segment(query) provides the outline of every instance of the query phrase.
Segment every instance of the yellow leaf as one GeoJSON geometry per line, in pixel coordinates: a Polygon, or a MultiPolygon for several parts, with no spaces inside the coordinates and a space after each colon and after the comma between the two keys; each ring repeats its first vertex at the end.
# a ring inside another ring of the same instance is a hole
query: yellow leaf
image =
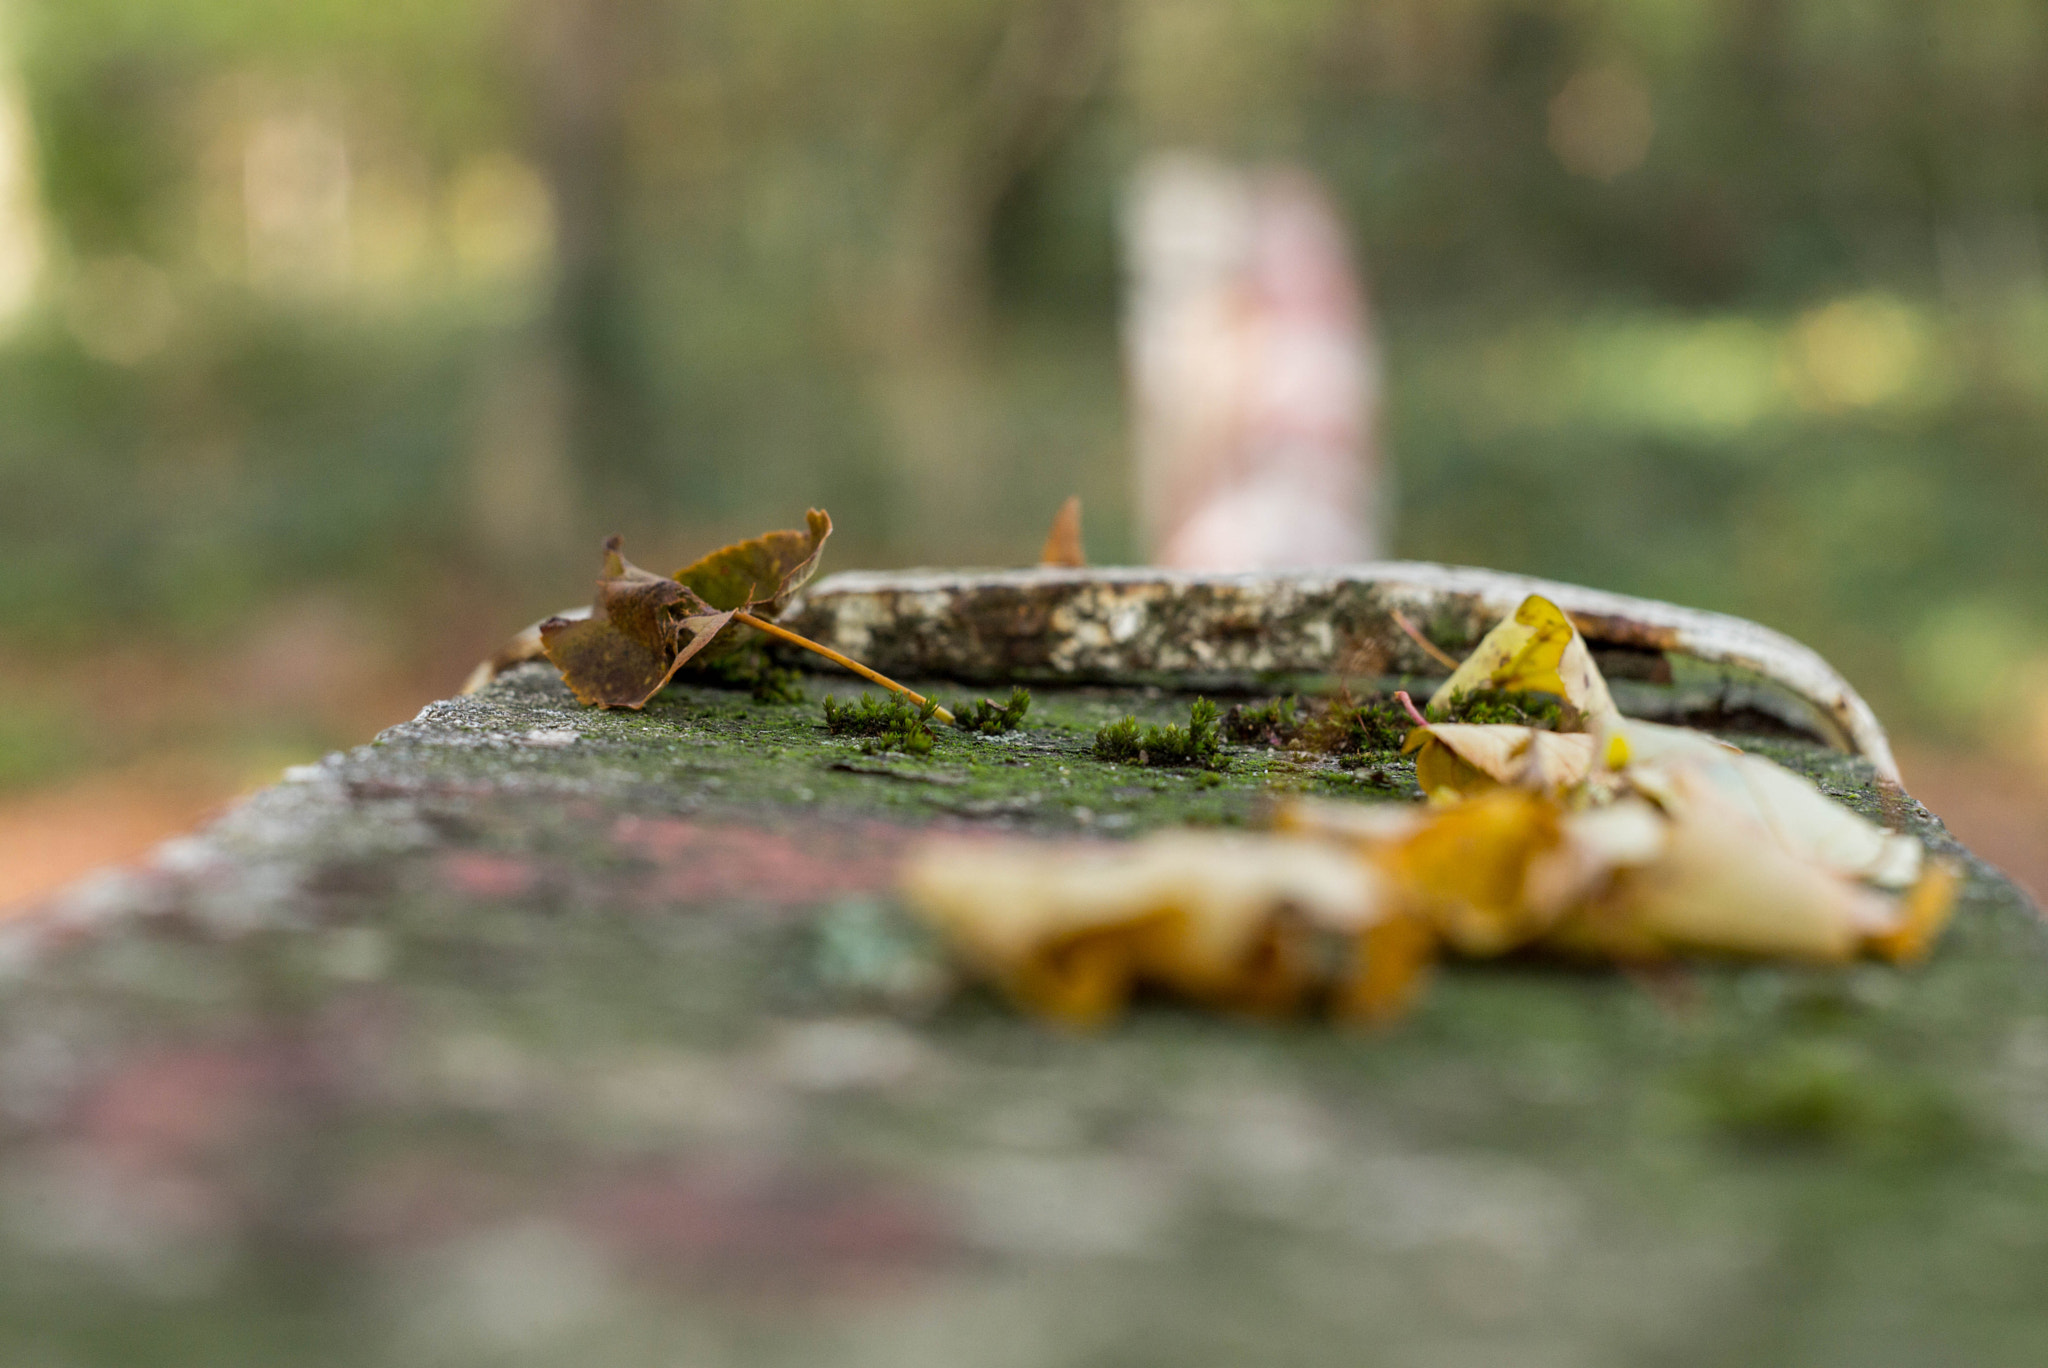
{"type": "MultiPolygon", "coordinates": [[[[1260,838],[1200,832],[1163,833],[1128,845],[935,846],[912,861],[904,885],[910,901],[972,967],[1027,1009],[1079,1025],[1103,1021],[1145,986],[1217,1009],[1284,1012],[1325,991],[1335,1014],[1373,1023],[1398,1017],[1421,990],[1440,951],[1481,959],[1530,949],[1627,963],[1697,952],[1839,964],[1862,952],[1902,963],[1922,956],[1953,910],[1956,877],[1945,865],[1929,864],[1902,898],[1829,859],[1839,841],[1781,838],[1766,822],[1790,808],[1827,837],[1840,832],[1805,813],[1794,776],[1760,779],[1745,757],[1706,737],[1629,732],[1655,763],[1614,776],[1620,790],[1522,788],[1484,776],[1485,790],[1433,807],[1293,801],[1275,813],[1282,835],[1260,838]]],[[[1485,736],[1480,758],[1512,778],[1531,761],[1514,747],[1552,734],[1502,738],[1509,728],[1462,728],[1485,736]]],[[[1568,751],[1589,767],[1600,738],[1577,736],[1568,751]]],[[[1435,727],[1417,730],[1454,762],[1481,773],[1434,735],[1435,727]]]]}
{"type": "Polygon", "coordinates": [[[1524,895],[1536,910],[1559,914],[1598,899],[1618,870],[1650,864],[1662,856],[1668,842],[1669,823],[1653,805],[1631,796],[1604,805],[1565,812],[1559,821],[1563,840],[1533,860],[1524,881],[1524,895]]]}
{"type": "Polygon", "coordinates": [[[1369,866],[1337,848],[1298,838],[1166,833],[1122,846],[947,844],[921,850],[907,863],[902,887],[914,908],[951,941],[970,965],[1005,989],[1022,1005],[1075,1024],[1090,1024],[1116,1012],[1134,987],[1150,983],[1207,1005],[1259,1012],[1292,1006],[1313,980],[1304,941],[1315,930],[1351,935],[1380,916],[1385,891],[1369,866]]]}
{"type": "Polygon", "coordinates": [[[1371,927],[1358,937],[1350,973],[1339,989],[1333,1006],[1339,1015],[1371,1025],[1382,1025],[1397,1019],[1411,1007],[1425,985],[1436,956],[1438,937],[1430,922],[1418,915],[1395,915],[1371,927]]]}
{"type": "Polygon", "coordinates": [[[1402,908],[1426,919],[1445,942],[1464,955],[1496,956],[1531,941],[1553,922],[1559,910],[1533,906],[1525,893],[1530,864],[1562,842],[1561,807],[1549,797],[1521,790],[1500,788],[1439,810],[1418,831],[1380,852],[1377,860],[1402,908]]]}
{"type": "Polygon", "coordinates": [[[1435,716],[1458,695],[1480,689],[1545,692],[1563,698],[1584,717],[1589,728],[1617,714],[1608,690],[1584,640],[1568,616],[1551,601],[1539,595],[1529,595],[1513,615],[1493,628],[1431,697],[1426,711],[1435,716]]]}
{"type": "Polygon", "coordinates": [[[1930,862],[1901,900],[1892,926],[1866,938],[1866,947],[1870,952],[1893,963],[1912,963],[1922,960],[1953,914],[1959,883],[1955,870],[1944,862],[1930,862]]]}
{"type": "Polygon", "coordinates": [[[1353,845],[1362,848],[1371,848],[1410,836],[1430,818],[1427,809],[1413,805],[1389,803],[1364,803],[1294,797],[1275,808],[1272,822],[1277,831],[1353,845]]]}

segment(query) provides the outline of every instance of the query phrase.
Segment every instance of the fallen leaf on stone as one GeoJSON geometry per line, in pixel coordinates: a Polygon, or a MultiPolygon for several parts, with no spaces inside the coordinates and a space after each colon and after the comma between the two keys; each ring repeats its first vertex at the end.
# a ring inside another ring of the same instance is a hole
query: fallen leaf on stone
{"type": "Polygon", "coordinates": [[[769,620],[778,617],[798,591],[815,575],[825,543],[834,529],[828,513],[813,508],[806,513],[807,529],[775,531],[721,548],[676,571],[673,578],[712,610],[744,609],[769,620]]]}
{"type": "MultiPolygon", "coordinates": [[[[811,509],[805,530],[776,531],[719,549],[665,578],[627,562],[618,537],[609,538],[595,600],[588,611],[562,614],[534,625],[473,673],[463,692],[474,692],[509,665],[543,654],[555,664],[578,701],[601,707],[643,708],[689,662],[726,652],[738,644],[725,630],[736,622],[810,651],[923,706],[928,700],[851,658],[773,623],[815,571],[833,525],[827,512],[811,509]]],[[[934,716],[950,723],[953,714],[934,705],[934,716]]]]}
{"type": "Polygon", "coordinates": [[[1767,838],[1744,814],[1717,798],[1705,797],[1668,817],[1662,848],[1652,860],[1626,867],[1605,895],[1580,910],[1581,927],[1565,928],[1561,937],[1568,941],[1601,924],[1624,933],[1627,943],[1651,952],[1708,952],[1815,962],[1842,962],[1857,954],[1869,939],[1900,928],[1901,906],[1895,897],[1803,859],[1767,838]]]}
{"type": "Polygon", "coordinates": [[[1272,814],[1273,827],[1283,833],[1310,837],[1331,842],[1368,847],[1410,836],[1430,819],[1430,810],[1422,806],[1403,803],[1365,803],[1298,797],[1278,806],[1272,814]]]}
{"type": "Polygon", "coordinates": [[[1564,912],[1564,905],[1529,896],[1530,870],[1564,843],[1561,805],[1541,794],[1501,788],[1442,808],[1406,838],[1365,852],[1398,891],[1401,914],[1418,917],[1458,953],[1489,958],[1538,939],[1564,912]]]}
{"type": "Polygon", "coordinates": [[[1067,567],[1085,567],[1087,562],[1081,535],[1081,502],[1078,494],[1067,498],[1057,511],[1041,552],[1040,564],[1044,566],[1067,567]]]}
{"type": "Polygon", "coordinates": [[[1469,796],[1503,784],[1555,793],[1584,782],[1593,769],[1597,738],[1585,733],[1564,733],[1514,725],[1430,723],[1413,729],[1402,753],[1415,755],[1418,784],[1426,795],[1469,796]]]}
{"type": "Polygon", "coordinates": [[[1099,1023],[1148,986],[1208,1007],[1276,1012],[1320,1001],[1337,1015],[1378,1023],[1399,1015],[1416,996],[1440,953],[1480,959],[1529,950],[1633,964],[1696,953],[1838,963],[1864,953],[1901,963],[1923,955],[1953,907],[1954,874],[1931,862],[1903,895],[1849,875],[1775,840],[1754,813],[1708,789],[1672,809],[1630,792],[1584,808],[1551,791],[1497,784],[1477,795],[1426,808],[1296,802],[1278,809],[1273,838],[1170,832],[1118,847],[1060,842],[934,847],[913,857],[902,882],[908,901],[948,939],[968,968],[998,985],[1023,1007],[1073,1024],[1099,1023]]]}
{"type": "Polygon", "coordinates": [[[1589,728],[1618,714],[1589,649],[1571,619],[1549,599],[1530,594],[1510,617],[1493,628],[1431,697],[1425,711],[1435,717],[1457,695],[1481,689],[1555,694],[1577,710],[1589,728]]]}
{"type": "Polygon", "coordinates": [[[598,706],[640,709],[690,660],[702,652],[732,619],[737,607],[715,610],[684,584],[643,570],[624,559],[617,536],[607,541],[604,569],[590,615],[579,619],[553,618],[539,625],[542,648],[581,703],[598,706]]]}
{"type": "Polygon", "coordinates": [[[1903,895],[1889,926],[1865,932],[1864,945],[1866,952],[1896,964],[1913,963],[1924,959],[1954,914],[1960,880],[1955,868],[1944,862],[1928,862],[1917,880],[1903,895]]]}
{"type": "Polygon", "coordinates": [[[1893,889],[1909,888],[1920,876],[1924,849],[1911,835],[1889,832],[1828,798],[1809,781],[1772,762],[1689,729],[1625,719],[1612,728],[1603,749],[1624,784],[1676,815],[1701,802],[1717,801],[1742,814],[1787,852],[1838,874],[1893,889]]]}
{"type": "Polygon", "coordinates": [[[1922,844],[1911,836],[1886,831],[1829,799],[1804,778],[1698,730],[1626,719],[1614,708],[1602,677],[1569,619],[1545,599],[1531,595],[1511,618],[1495,627],[1430,700],[1433,708],[1470,689],[1497,687],[1557,692],[1584,713],[1591,735],[1492,725],[1426,723],[1410,735],[1405,750],[1416,755],[1418,784],[1427,795],[1468,796],[1502,783],[1564,794],[1591,780],[1608,796],[1624,790],[1646,796],[1674,815],[1709,790],[1752,819],[1767,837],[1792,855],[1836,873],[1896,890],[1912,886],[1921,874],[1922,844]]]}
{"type": "Polygon", "coordinates": [[[1383,898],[1372,868],[1336,846],[1284,836],[1250,836],[1187,832],[1162,834],[1119,846],[1070,843],[949,843],[930,846],[912,855],[902,876],[905,893],[927,921],[944,934],[968,967],[999,986],[1022,1007],[1071,1024],[1095,1024],[1120,1011],[1134,989],[1151,986],[1211,1007],[1253,1011],[1283,1010],[1295,1006],[1314,981],[1308,946],[1317,930],[1352,936],[1377,915],[1383,898]]]}

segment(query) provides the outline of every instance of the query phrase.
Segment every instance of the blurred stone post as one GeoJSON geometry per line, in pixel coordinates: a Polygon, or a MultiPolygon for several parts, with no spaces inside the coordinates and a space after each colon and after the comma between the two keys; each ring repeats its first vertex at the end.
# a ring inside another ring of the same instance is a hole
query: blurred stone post
{"type": "Polygon", "coordinates": [[[1138,501],[1149,558],[1158,565],[1221,570],[1324,566],[1368,560],[1380,554],[1388,503],[1375,440],[1380,375],[1365,303],[1336,212],[1315,178],[1297,169],[1247,172],[1205,157],[1164,153],[1140,169],[1126,210],[1126,246],[1131,284],[1125,327],[1136,424],[1138,501]]]}

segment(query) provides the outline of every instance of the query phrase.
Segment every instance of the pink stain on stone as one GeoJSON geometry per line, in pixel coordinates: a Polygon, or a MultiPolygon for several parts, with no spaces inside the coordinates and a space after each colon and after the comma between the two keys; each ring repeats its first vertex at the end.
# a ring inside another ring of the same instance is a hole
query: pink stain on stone
{"type": "Polygon", "coordinates": [[[250,1044],[165,1046],[132,1055],[81,1089],[55,1138],[51,1196],[65,1207],[108,1214],[144,1246],[222,1235],[251,1204],[251,1153],[288,1120],[288,1103],[309,1075],[302,1050],[250,1044]]]}
{"type": "Polygon", "coordinates": [[[652,1169],[617,1175],[588,1190],[574,1205],[572,1220],[629,1266],[657,1279],[712,1283],[751,1292],[851,1293],[884,1290],[952,1261],[960,1245],[953,1221],[929,1192],[901,1183],[850,1173],[786,1169],[774,1166],[708,1164],[680,1170],[652,1169]]]}
{"type": "Polygon", "coordinates": [[[94,1084],[80,1099],[74,1117],[76,1138],[106,1156],[140,1167],[182,1164],[218,1150],[260,1118],[283,1063],[260,1049],[196,1046],[155,1050],[133,1057],[94,1084]]]}
{"type": "Polygon", "coordinates": [[[442,882],[460,895],[481,900],[490,900],[518,897],[530,891],[538,881],[540,870],[530,861],[520,857],[473,851],[458,851],[442,856],[440,869],[442,882]]]}
{"type": "Polygon", "coordinates": [[[797,906],[851,893],[873,893],[889,888],[909,833],[885,823],[868,822],[840,825],[816,822],[776,829],[678,818],[626,816],[613,825],[612,838],[617,845],[652,862],[657,867],[646,891],[659,902],[690,902],[732,897],[780,906],[797,906]]]}

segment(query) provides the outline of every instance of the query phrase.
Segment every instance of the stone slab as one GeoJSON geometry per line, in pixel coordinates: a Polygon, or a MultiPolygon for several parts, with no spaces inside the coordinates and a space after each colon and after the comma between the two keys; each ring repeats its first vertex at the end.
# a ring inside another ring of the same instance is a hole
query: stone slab
{"type": "MultiPolygon", "coordinates": [[[[0,942],[0,1362],[56,1365],[1072,1365],[2036,1365],[2048,1356],[2048,941],[2023,898],[1975,861],[1957,927],[1922,971],[1710,966],[1657,982],[1524,963],[1449,970],[1410,1020],[1379,1034],[1144,1009],[1096,1036],[1049,1030],[980,995],[941,996],[938,962],[890,904],[891,862],[908,841],[995,830],[1119,836],[1172,822],[1248,823],[1276,789],[1406,802],[1413,778],[1398,762],[1346,767],[1241,749],[1218,780],[1099,764],[1087,754],[1092,727],[1129,709],[1153,721],[1186,716],[1186,695],[1127,687],[1042,689],[1025,733],[979,741],[946,734],[928,761],[870,755],[822,730],[816,697],[849,685],[813,676],[800,706],[681,686],[638,715],[581,710],[545,667],[529,666],[266,790],[145,867],[73,890],[0,942]]],[[[1845,753],[1782,738],[1751,742],[1967,861],[1932,816],[1845,753]]]]}

